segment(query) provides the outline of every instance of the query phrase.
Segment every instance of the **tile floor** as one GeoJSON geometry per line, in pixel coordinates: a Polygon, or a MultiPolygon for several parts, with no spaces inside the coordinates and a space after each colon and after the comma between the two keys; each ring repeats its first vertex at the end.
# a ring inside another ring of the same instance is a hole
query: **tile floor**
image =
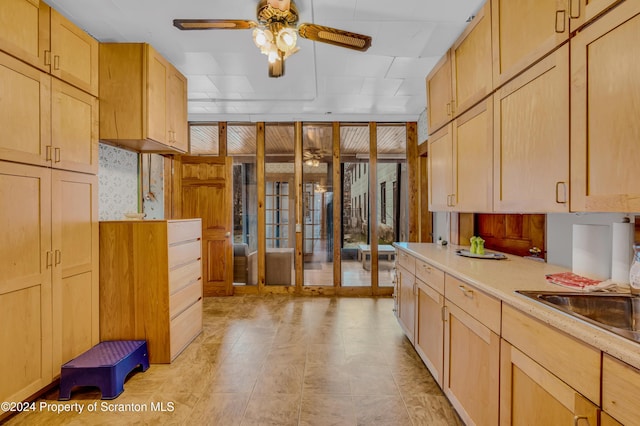
{"type": "Polygon", "coordinates": [[[402,332],[392,312],[392,298],[334,298],[267,295],[204,299],[204,332],[170,365],[153,365],[145,372],[136,372],[125,382],[125,391],[116,400],[102,401],[96,388],[80,388],[73,392],[71,401],[57,402],[57,389],[36,403],[37,411],[19,414],[8,421],[8,425],[101,424],[254,425],[461,425],[461,422],[402,332]],[[57,405],[74,411],[63,413],[52,412],[57,405]]]}

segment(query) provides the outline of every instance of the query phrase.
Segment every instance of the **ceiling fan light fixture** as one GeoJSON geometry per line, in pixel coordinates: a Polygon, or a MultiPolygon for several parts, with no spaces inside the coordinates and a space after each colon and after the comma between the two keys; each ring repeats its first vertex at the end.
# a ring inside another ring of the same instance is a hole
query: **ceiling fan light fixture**
{"type": "Polygon", "coordinates": [[[256,28],[253,32],[253,40],[257,47],[262,48],[267,47],[272,43],[273,39],[273,34],[270,30],[262,28],[256,28]]]}
{"type": "Polygon", "coordinates": [[[296,48],[297,35],[294,29],[289,27],[285,27],[280,29],[276,37],[276,44],[278,48],[282,51],[286,53],[296,48]]]}

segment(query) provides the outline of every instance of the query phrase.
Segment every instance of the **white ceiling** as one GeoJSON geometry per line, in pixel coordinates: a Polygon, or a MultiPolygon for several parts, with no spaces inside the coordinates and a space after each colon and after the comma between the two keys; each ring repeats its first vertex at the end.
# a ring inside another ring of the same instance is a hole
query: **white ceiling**
{"type": "Polygon", "coordinates": [[[189,121],[416,121],[426,106],[425,77],[466,26],[466,20],[479,9],[484,0],[323,0],[296,0],[301,23],[308,22],[372,36],[372,47],[364,53],[299,38],[300,51],[286,60],[285,76],[276,79],[268,77],[267,58],[253,45],[251,30],[180,31],[171,24],[174,18],[255,19],[258,0],[46,0],[55,8],[101,42],[148,42],[188,77],[189,121]]]}

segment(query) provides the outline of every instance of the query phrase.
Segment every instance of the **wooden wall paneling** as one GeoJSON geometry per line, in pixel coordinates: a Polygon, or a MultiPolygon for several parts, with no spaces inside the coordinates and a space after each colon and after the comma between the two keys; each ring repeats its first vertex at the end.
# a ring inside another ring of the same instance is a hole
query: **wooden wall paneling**
{"type": "Polygon", "coordinates": [[[342,236],[342,182],[340,152],[340,122],[333,122],[332,126],[333,178],[332,184],[333,188],[333,236],[334,246],[333,263],[334,267],[333,272],[333,281],[334,287],[341,287],[341,258],[342,236]]]}
{"type": "Polygon", "coordinates": [[[546,259],[545,230],[546,215],[542,214],[477,214],[475,220],[476,235],[481,236],[485,241],[485,247],[487,248],[521,256],[530,256],[529,248],[536,247],[542,249],[542,257],[546,259]]]}
{"type": "Polygon", "coordinates": [[[298,121],[294,123],[294,176],[295,198],[295,232],[295,281],[296,291],[301,290],[304,281],[303,272],[303,234],[302,230],[304,226],[303,213],[303,191],[302,168],[302,151],[303,147],[302,122],[298,121]]]}
{"type": "MultiPolygon", "coordinates": [[[[419,189],[420,197],[418,214],[419,228],[419,242],[433,242],[433,228],[432,213],[428,208],[428,159],[426,154],[419,157],[419,167],[420,171],[419,178],[419,189]]],[[[429,145],[425,143],[420,146],[423,146],[429,145]]],[[[410,191],[416,190],[410,187],[410,191]]]]}
{"type": "Polygon", "coordinates": [[[265,122],[260,122],[256,124],[256,165],[257,193],[257,199],[258,245],[257,250],[258,262],[258,284],[259,292],[264,291],[266,271],[265,257],[266,249],[266,227],[265,204],[265,122]]]}
{"type": "Polygon", "coordinates": [[[408,218],[409,222],[408,231],[408,241],[413,242],[419,241],[419,211],[420,193],[417,189],[419,188],[419,160],[417,152],[417,122],[409,122],[406,126],[406,133],[407,137],[406,146],[406,151],[408,174],[408,184],[406,189],[408,192],[408,218]]]}
{"type": "Polygon", "coordinates": [[[378,239],[377,230],[378,216],[377,212],[378,198],[377,165],[377,122],[369,122],[369,137],[370,141],[369,162],[369,219],[368,223],[370,236],[371,256],[371,277],[372,293],[377,294],[379,285],[378,266],[378,249],[377,245],[378,239]]]}

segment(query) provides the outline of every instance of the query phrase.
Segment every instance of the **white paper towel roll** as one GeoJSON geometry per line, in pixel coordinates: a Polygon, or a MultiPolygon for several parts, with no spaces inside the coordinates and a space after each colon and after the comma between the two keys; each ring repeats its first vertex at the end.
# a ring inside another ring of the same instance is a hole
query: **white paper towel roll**
{"type": "Polygon", "coordinates": [[[611,244],[610,227],[607,225],[593,225],[573,224],[573,231],[572,271],[576,274],[594,279],[602,280],[606,280],[610,278],[611,264],[611,244]]]}
{"type": "Polygon", "coordinates": [[[611,277],[612,281],[619,283],[629,283],[629,271],[631,266],[633,255],[634,229],[635,224],[629,223],[613,223],[612,234],[612,272],[611,277]]]}

